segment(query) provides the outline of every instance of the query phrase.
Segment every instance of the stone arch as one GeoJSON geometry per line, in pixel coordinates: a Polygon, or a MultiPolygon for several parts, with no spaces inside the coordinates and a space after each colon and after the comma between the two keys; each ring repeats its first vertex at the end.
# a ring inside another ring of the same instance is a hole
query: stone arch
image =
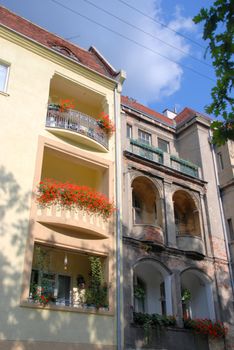
{"type": "Polygon", "coordinates": [[[186,188],[182,188],[178,186],[174,186],[173,189],[174,189],[172,195],[172,196],[178,191],[182,191],[186,193],[187,193],[187,195],[191,197],[195,204],[198,209],[200,209],[201,206],[199,194],[196,192],[190,190],[186,188]]]}
{"type": "Polygon", "coordinates": [[[130,178],[131,184],[131,186],[136,177],[142,177],[142,176],[149,180],[156,188],[158,192],[161,199],[164,198],[163,185],[163,184],[158,181],[160,180],[158,180],[140,172],[141,171],[132,170],[130,174],[130,178]]]}

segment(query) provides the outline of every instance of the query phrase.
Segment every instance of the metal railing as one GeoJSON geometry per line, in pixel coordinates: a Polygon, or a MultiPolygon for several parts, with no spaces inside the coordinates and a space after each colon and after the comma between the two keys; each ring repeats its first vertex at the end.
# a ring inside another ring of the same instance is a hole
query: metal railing
{"type": "Polygon", "coordinates": [[[173,156],[171,156],[171,167],[176,170],[177,170],[186,174],[197,178],[199,177],[198,172],[198,167],[195,165],[191,164],[188,162],[178,158],[176,158],[173,156]]]}
{"type": "Polygon", "coordinates": [[[102,145],[108,150],[108,136],[106,132],[101,128],[96,119],[92,117],[77,111],[70,109],[66,111],[62,112],[58,110],[48,109],[47,114],[46,123],[46,127],[53,128],[68,130],[72,131],[85,136],[96,141],[102,145]]]}
{"type": "Polygon", "coordinates": [[[140,141],[131,139],[127,150],[132,153],[136,155],[140,156],[154,162],[158,163],[163,164],[163,152],[152,146],[141,143],[140,141]]]}

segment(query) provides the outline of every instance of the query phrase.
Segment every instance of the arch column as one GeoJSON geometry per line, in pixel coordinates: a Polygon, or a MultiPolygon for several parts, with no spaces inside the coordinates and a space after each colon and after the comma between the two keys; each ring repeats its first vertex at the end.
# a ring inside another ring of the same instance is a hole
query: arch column
{"type": "Polygon", "coordinates": [[[172,303],[173,313],[176,317],[177,321],[179,327],[183,327],[183,314],[181,296],[181,284],[180,271],[174,271],[172,275],[171,276],[171,283],[172,303]]]}
{"type": "Polygon", "coordinates": [[[172,198],[172,183],[164,180],[164,189],[165,217],[166,228],[167,236],[167,242],[168,246],[177,248],[176,237],[175,219],[174,214],[174,206],[172,198]]]}
{"type": "Polygon", "coordinates": [[[206,252],[208,256],[212,256],[212,253],[210,243],[209,235],[208,224],[205,205],[204,195],[200,193],[201,212],[201,218],[203,229],[203,237],[205,244],[206,248],[206,252]]]}

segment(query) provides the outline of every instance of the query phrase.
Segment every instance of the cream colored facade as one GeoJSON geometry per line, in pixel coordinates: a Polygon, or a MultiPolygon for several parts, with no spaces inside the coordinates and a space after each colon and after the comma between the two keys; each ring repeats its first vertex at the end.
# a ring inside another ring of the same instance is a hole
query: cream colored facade
{"type": "Polygon", "coordinates": [[[116,202],[115,155],[115,146],[117,130],[104,145],[86,133],[78,133],[72,128],[58,127],[46,119],[48,103],[58,103],[62,99],[73,99],[76,111],[96,119],[101,112],[109,114],[110,119],[115,122],[120,104],[121,78],[112,79],[84,66],[4,26],[0,26],[0,61],[10,66],[6,92],[0,92],[1,119],[2,123],[0,131],[2,148],[1,157],[1,194],[0,213],[1,217],[0,290],[0,349],[58,349],[111,349],[116,347],[116,287],[115,258],[116,254],[115,241],[116,237],[115,214],[107,222],[86,212],[61,211],[54,207],[41,210],[36,203],[35,194],[38,183],[45,178],[53,178],[59,181],[75,183],[91,187],[107,196],[110,201],[116,202]],[[30,279],[33,265],[33,252],[36,245],[51,250],[49,272],[54,274],[54,281],[70,283],[70,295],[77,290],[76,279],[78,273],[84,276],[86,283],[89,276],[88,256],[98,256],[105,262],[104,267],[105,280],[108,284],[108,306],[103,310],[74,307],[71,302],[51,303],[45,306],[30,301],[30,279]]]}

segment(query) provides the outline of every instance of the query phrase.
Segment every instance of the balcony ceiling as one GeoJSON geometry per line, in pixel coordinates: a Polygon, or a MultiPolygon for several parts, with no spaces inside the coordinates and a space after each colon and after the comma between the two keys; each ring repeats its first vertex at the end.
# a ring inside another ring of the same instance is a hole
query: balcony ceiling
{"type": "Polygon", "coordinates": [[[70,80],[64,78],[58,75],[56,75],[52,78],[50,86],[50,96],[53,98],[59,98],[63,97],[65,93],[68,95],[74,97],[72,98],[82,99],[82,103],[86,103],[90,105],[95,106],[99,105],[103,103],[104,96],[103,96],[95,91],[93,91],[82,86],[70,80]]]}

